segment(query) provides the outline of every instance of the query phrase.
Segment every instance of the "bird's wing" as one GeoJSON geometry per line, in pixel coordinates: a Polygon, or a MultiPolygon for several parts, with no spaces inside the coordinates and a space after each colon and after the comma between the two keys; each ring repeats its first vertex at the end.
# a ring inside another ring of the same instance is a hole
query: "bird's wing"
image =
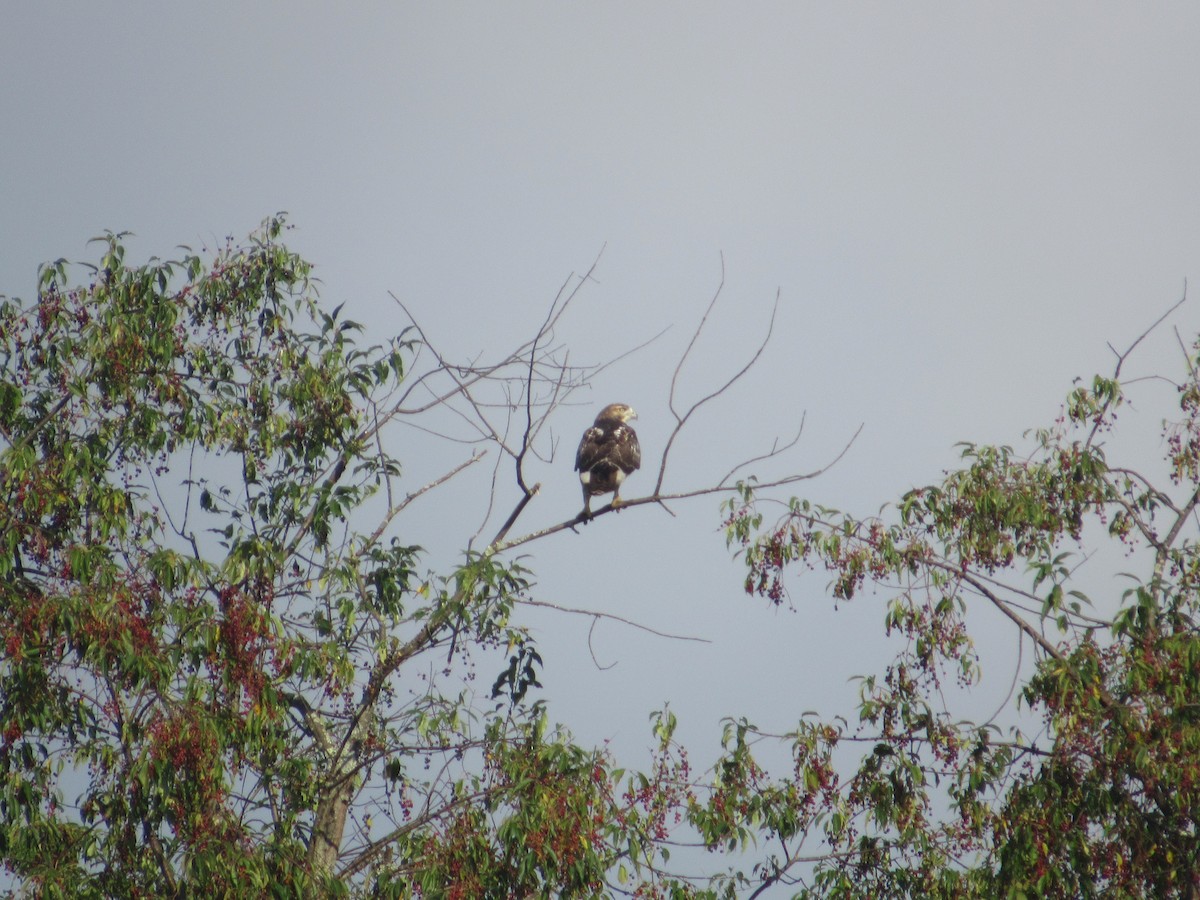
{"type": "Polygon", "coordinates": [[[623,462],[625,468],[631,471],[639,469],[641,464],[641,452],[640,443],[636,434],[633,429],[626,426],[628,437],[623,443],[625,451],[623,462]]]}
{"type": "Polygon", "coordinates": [[[604,455],[603,430],[593,425],[585,431],[578,448],[575,464],[575,471],[589,471],[604,455]]]}

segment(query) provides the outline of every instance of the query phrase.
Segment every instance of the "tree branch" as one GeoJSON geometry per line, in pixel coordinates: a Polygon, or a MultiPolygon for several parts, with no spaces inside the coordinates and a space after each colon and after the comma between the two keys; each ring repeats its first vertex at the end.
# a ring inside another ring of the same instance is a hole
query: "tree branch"
{"type": "Polygon", "coordinates": [[[595,620],[605,619],[615,621],[657,636],[674,640],[711,643],[709,639],[663,632],[626,618],[614,614],[585,609],[569,607],[545,601],[540,601],[525,598],[515,601],[520,605],[546,608],[565,613],[582,615],[591,617],[595,620]]]}
{"type": "MultiPolygon", "coordinates": [[[[611,503],[592,512],[589,521],[608,514],[647,504],[663,505],[666,501],[686,499],[720,493],[732,493],[738,490],[738,486],[721,483],[715,486],[671,493],[656,493],[644,497],[628,499],[622,498],[620,505],[614,509],[611,503]]],[[[564,530],[572,529],[585,521],[581,514],[573,518],[535,531],[508,541],[496,541],[487,549],[489,554],[499,553],[564,530]]],[[[859,435],[864,427],[860,425],[848,442],[830,462],[818,469],[805,474],[798,474],[756,484],[756,490],[766,490],[815,478],[826,472],[842,459],[859,435]]],[[[739,465],[732,472],[743,466],[739,465]]]]}

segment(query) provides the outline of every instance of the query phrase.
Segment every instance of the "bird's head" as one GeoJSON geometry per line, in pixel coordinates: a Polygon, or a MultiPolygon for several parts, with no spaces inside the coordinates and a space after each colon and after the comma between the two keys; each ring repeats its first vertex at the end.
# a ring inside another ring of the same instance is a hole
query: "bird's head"
{"type": "Polygon", "coordinates": [[[597,423],[607,420],[617,420],[624,423],[637,418],[637,415],[633,408],[623,403],[615,403],[607,406],[600,412],[596,419],[597,423]]]}

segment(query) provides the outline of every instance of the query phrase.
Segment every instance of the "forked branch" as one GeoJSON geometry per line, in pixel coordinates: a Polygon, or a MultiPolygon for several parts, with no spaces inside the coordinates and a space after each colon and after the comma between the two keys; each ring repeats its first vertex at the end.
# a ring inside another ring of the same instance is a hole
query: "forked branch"
{"type": "MultiPolygon", "coordinates": [[[[693,403],[682,414],[676,407],[678,381],[680,373],[702,332],[723,290],[725,278],[724,258],[722,254],[720,281],[703,315],[673,372],[669,394],[668,405],[675,420],[675,425],[664,447],[654,490],[655,495],[660,494],[665,476],[669,455],[675,440],[693,414],[704,405],[723,394],[746,374],[758,361],[771,339],[781,296],[777,293],[766,332],[758,348],[746,363],[722,385],[693,403]]],[[[738,470],[739,466],[733,469],[730,474],[738,470]]]]}

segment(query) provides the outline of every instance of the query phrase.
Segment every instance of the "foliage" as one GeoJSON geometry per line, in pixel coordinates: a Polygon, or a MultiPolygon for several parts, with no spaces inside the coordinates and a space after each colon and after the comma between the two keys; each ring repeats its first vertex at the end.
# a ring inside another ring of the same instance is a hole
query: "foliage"
{"type": "Polygon", "coordinates": [[[1179,389],[1181,419],[1166,426],[1167,468],[1161,481],[1109,462],[1099,439],[1114,429],[1125,391],[1117,376],[1077,389],[1029,458],[1004,447],[965,447],[963,468],[866,520],[794,500],[778,521],[766,522],[762,497],[807,475],[662,493],[670,448],[694,411],[739,378],[687,409],[668,402],[675,421],[651,496],[626,500],[625,509],[725,491],[728,537],[747,562],[747,591],[789,603],[794,569],[825,568],[834,600],[859,602],[867,585],[890,591],[882,623],[901,648],[884,671],[863,677],[857,724],[806,717],[782,740],[790,764],[773,773],[779,746],[747,720],[728,721],[714,763],[695,772],[669,709],[651,715],[654,754],[645,772],[622,769],[607,748],[581,747],[536,701],[542,659],[518,612],[532,600],[532,576],[507,551],[578,524],[578,519],[512,538],[512,527],[538,490],[525,469],[555,408],[593,373],[569,365],[552,331],[574,293],[560,295],[534,339],[491,362],[453,363],[415,326],[384,346],[360,347],[360,326],[319,305],[308,264],[281,244],[285,220],[273,218],[244,244],[135,267],[125,261],[124,235],[106,234],[88,283],[72,286],[64,260],[42,268],[34,303],[0,298],[0,857],[23,892],[41,897],[354,896],[450,898],[552,896],[735,897],[785,887],[810,896],[1189,896],[1197,890],[1200,759],[1195,511],[1200,499],[1200,385],[1193,367],[1179,389]],[[431,562],[417,505],[482,457],[466,455],[426,483],[415,483],[382,435],[406,422],[436,433],[439,412],[464,423],[513,468],[510,515],[482,550],[469,539],[456,563],[431,562]],[[967,612],[990,607],[1034,649],[1019,698],[1026,720],[1044,724],[1038,736],[952,717],[943,698],[981,677],[967,612]],[[1106,534],[1146,573],[1102,604],[1087,600],[1074,554],[1106,534]],[[477,666],[491,666],[490,698],[469,683],[477,666]]]}
{"type": "MultiPolygon", "coordinates": [[[[245,243],[138,266],[126,263],[125,235],[107,234],[87,283],[72,285],[65,260],[41,268],[35,302],[0,298],[0,642],[0,858],[24,893],[47,897],[216,895],[454,897],[601,894],[615,884],[647,896],[691,895],[693,887],[659,871],[678,770],[664,735],[660,768],[646,775],[617,769],[607,751],[579,747],[534,701],[542,658],[513,611],[529,598],[530,574],[502,551],[577,525],[576,519],[512,539],[508,532],[539,487],[524,480],[548,417],[593,371],[569,365],[552,331],[575,292],[561,294],[535,338],[496,360],[457,364],[429,343],[416,325],[385,346],[360,347],[360,326],[320,307],[308,264],[280,242],[287,224],[277,216],[245,243]],[[483,551],[466,544],[458,563],[427,571],[416,504],[482,457],[472,452],[424,484],[414,483],[386,447],[406,445],[387,430],[407,421],[437,432],[448,418],[463,421],[515,468],[517,495],[511,514],[483,551]],[[469,684],[477,665],[498,668],[489,699],[469,684]]],[[[731,489],[719,485],[631,501],[628,506],[731,489]]]]}
{"type": "Polygon", "coordinates": [[[787,603],[789,568],[819,568],[830,573],[832,597],[849,602],[870,586],[891,592],[883,624],[903,647],[881,675],[863,679],[857,726],[802,723],[794,743],[798,771],[810,772],[815,755],[822,791],[803,812],[803,831],[822,823],[827,844],[809,881],[815,895],[1142,897],[1195,896],[1200,887],[1200,556],[1194,517],[1200,498],[1200,386],[1194,356],[1177,391],[1180,414],[1162,429],[1166,464],[1159,478],[1109,460],[1101,439],[1114,431],[1126,392],[1118,377],[1100,377],[1072,392],[1055,426],[1036,433],[1036,451],[1024,457],[1007,447],[963,446],[964,466],[939,484],[911,491],[891,510],[865,520],[794,500],[785,516],[767,525],[750,491],[729,504],[728,537],[745,552],[748,592],[787,603]],[[1024,722],[1042,725],[1037,736],[952,716],[945,694],[978,683],[981,670],[967,620],[982,621],[989,608],[1033,649],[1033,669],[1021,669],[1024,722]],[[1103,535],[1116,542],[1122,566],[1138,566],[1144,574],[1099,585],[1108,596],[1092,601],[1081,587],[1094,588],[1082,563],[1103,535]],[[824,768],[836,747],[862,743],[870,749],[833,777],[824,768]]]}

